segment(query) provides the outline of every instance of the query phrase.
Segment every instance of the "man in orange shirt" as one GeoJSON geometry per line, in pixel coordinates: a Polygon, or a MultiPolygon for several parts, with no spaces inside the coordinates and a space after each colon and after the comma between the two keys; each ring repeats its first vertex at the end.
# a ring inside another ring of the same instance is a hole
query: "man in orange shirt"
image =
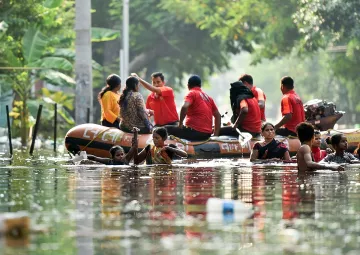
{"type": "Polygon", "coordinates": [[[218,137],[220,129],[221,116],[212,98],[202,91],[201,86],[201,78],[197,75],[192,75],[188,81],[188,86],[189,92],[185,97],[183,105],[180,112],[180,121],[178,127],[174,126],[166,126],[168,133],[177,137],[193,141],[199,141],[209,139],[213,131],[213,116],[215,119],[214,135],[218,137]],[[185,126],[182,124],[185,118],[185,126]]]}
{"type": "Polygon", "coordinates": [[[241,82],[243,81],[238,81],[231,84],[230,94],[230,98],[233,114],[232,119],[233,125],[231,126],[221,128],[220,135],[237,136],[239,135],[236,130],[236,128],[243,132],[248,132],[254,137],[258,136],[261,131],[261,114],[257,99],[254,96],[250,89],[241,82]]]}
{"type": "Polygon", "coordinates": [[[295,93],[294,88],[294,81],[290,76],[286,76],[281,79],[281,89],[283,96],[281,102],[281,110],[283,118],[275,125],[276,134],[283,136],[297,136],[296,131],[296,126],[300,123],[305,121],[305,114],[303,105],[302,101],[299,96],[295,93]],[[285,126],[282,128],[280,127],[285,126]]]}
{"type": "Polygon", "coordinates": [[[253,85],[253,79],[251,75],[247,74],[244,74],[240,76],[239,80],[243,82],[243,84],[249,88],[251,90],[255,97],[257,101],[260,108],[261,114],[261,119],[264,123],[266,121],[265,112],[265,105],[266,97],[263,91],[259,88],[253,85]]]}
{"type": "Polygon", "coordinates": [[[179,118],[176,108],[175,101],[174,93],[172,87],[165,86],[164,76],[161,72],[156,72],[151,75],[152,79],[152,85],[148,83],[144,80],[140,78],[137,74],[133,73],[132,75],[139,79],[140,83],[147,89],[152,92],[148,97],[146,103],[146,107],[149,111],[149,113],[154,115],[154,122],[155,126],[176,125],[178,124],[179,118]]]}

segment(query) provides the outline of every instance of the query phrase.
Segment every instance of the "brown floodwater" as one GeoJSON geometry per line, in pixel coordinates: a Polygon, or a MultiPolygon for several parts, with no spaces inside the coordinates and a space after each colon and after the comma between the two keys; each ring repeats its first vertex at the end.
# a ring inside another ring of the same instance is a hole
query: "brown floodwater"
{"type": "Polygon", "coordinates": [[[24,211],[30,217],[30,229],[28,235],[14,236],[0,236],[0,254],[216,254],[344,254],[351,255],[360,254],[360,166],[348,166],[345,173],[323,171],[298,177],[295,165],[251,165],[247,159],[218,159],[204,161],[178,162],[173,166],[136,167],[82,166],[67,166],[64,160],[67,156],[58,157],[46,156],[31,158],[18,153],[13,163],[0,162],[0,213],[24,211]],[[213,197],[241,201],[251,208],[251,216],[241,221],[234,221],[232,215],[219,215],[220,220],[214,221],[207,219],[206,201],[213,197]]]}

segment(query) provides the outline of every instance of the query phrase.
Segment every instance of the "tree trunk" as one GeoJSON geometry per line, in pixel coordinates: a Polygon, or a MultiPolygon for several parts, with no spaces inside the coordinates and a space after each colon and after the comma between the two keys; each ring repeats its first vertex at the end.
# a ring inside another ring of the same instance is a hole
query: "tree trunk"
{"type": "MultiPolygon", "coordinates": [[[[75,28],[76,34],[75,53],[76,51],[75,60],[76,89],[75,116],[75,120],[76,124],[82,124],[87,122],[87,111],[90,110],[90,115],[92,115],[93,106],[92,77],[92,56],[91,33],[91,1],[87,0],[76,0],[75,5],[76,9],[75,28]]],[[[90,117],[90,123],[93,119],[90,117]]]]}

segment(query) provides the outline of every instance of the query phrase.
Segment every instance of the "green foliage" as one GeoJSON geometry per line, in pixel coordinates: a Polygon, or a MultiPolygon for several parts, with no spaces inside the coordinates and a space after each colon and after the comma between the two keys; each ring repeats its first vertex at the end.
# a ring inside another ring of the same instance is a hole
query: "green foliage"
{"type": "Polygon", "coordinates": [[[101,42],[114,40],[120,36],[120,31],[111,29],[102,28],[96,27],[92,27],[91,32],[91,41],[94,42],[101,42]]]}
{"type": "MultiPolygon", "coordinates": [[[[185,73],[198,73],[199,75],[206,76],[217,70],[227,67],[228,56],[225,43],[219,38],[211,37],[211,31],[206,29],[204,30],[197,28],[195,24],[186,23],[183,19],[179,18],[173,13],[161,8],[163,2],[159,0],[144,1],[140,0],[132,0],[130,3],[130,71],[145,71],[148,78],[152,72],[160,70],[166,74],[166,78],[169,83],[179,85],[182,83],[182,78],[185,73]]],[[[93,2],[93,7],[97,10],[92,16],[93,25],[97,27],[105,27],[117,30],[121,29],[122,1],[112,0],[98,0],[93,2]],[[104,12],[109,12],[109,18],[104,20],[104,12]]],[[[112,57],[119,52],[120,42],[115,42],[104,48],[104,44],[100,44],[94,45],[93,52],[94,59],[107,68],[108,72],[118,71],[118,58],[112,57]],[[104,59],[104,55],[109,57],[109,59],[104,59]]]]}

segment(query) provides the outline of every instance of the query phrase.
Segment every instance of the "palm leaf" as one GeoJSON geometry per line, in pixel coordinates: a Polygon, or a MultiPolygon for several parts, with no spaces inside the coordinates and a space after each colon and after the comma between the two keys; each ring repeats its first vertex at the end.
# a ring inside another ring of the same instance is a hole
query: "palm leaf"
{"type": "Polygon", "coordinates": [[[42,58],[37,61],[28,64],[29,67],[41,67],[51,69],[58,69],[62,70],[69,71],[73,69],[71,62],[64,58],[58,57],[46,57],[42,58]]]}
{"type": "Polygon", "coordinates": [[[92,27],[91,34],[91,41],[94,42],[101,42],[114,40],[120,36],[120,32],[118,30],[108,29],[106,28],[92,27]]]}
{"type": "Polygon", "coordinates": [[[37,28],[29,28],[26,32],[23,38],[22,45],[23,43],[23,50],[24,58],[26,59],[27,63],[32,63],[40,59],[43,53],[48,42],[48,38],[43,35],[37,28]]]}
{"type": "Polygon", "coordinates": [[[62,86],[74,87],[75,85],[76,84],[74,79],[60,72],[52,70],[42,70],[40,73],[40,77],[53,85],[62,86]]]}
{"type": "MultiPolygon", "coordinates": [[[[73,62],[75,61],[75,54],[74,50],[70,49],[62,48],[58,48],[60,49],[54,49],[56,50],[52,53],[47,54],[47,55],[56,57],[60,57],[65,58],[73,62]]],[[[101,71],[103,70],[103,68],[100,64],[93,60],[92,61],[92,68],[96,70],[101,71]]]]}

